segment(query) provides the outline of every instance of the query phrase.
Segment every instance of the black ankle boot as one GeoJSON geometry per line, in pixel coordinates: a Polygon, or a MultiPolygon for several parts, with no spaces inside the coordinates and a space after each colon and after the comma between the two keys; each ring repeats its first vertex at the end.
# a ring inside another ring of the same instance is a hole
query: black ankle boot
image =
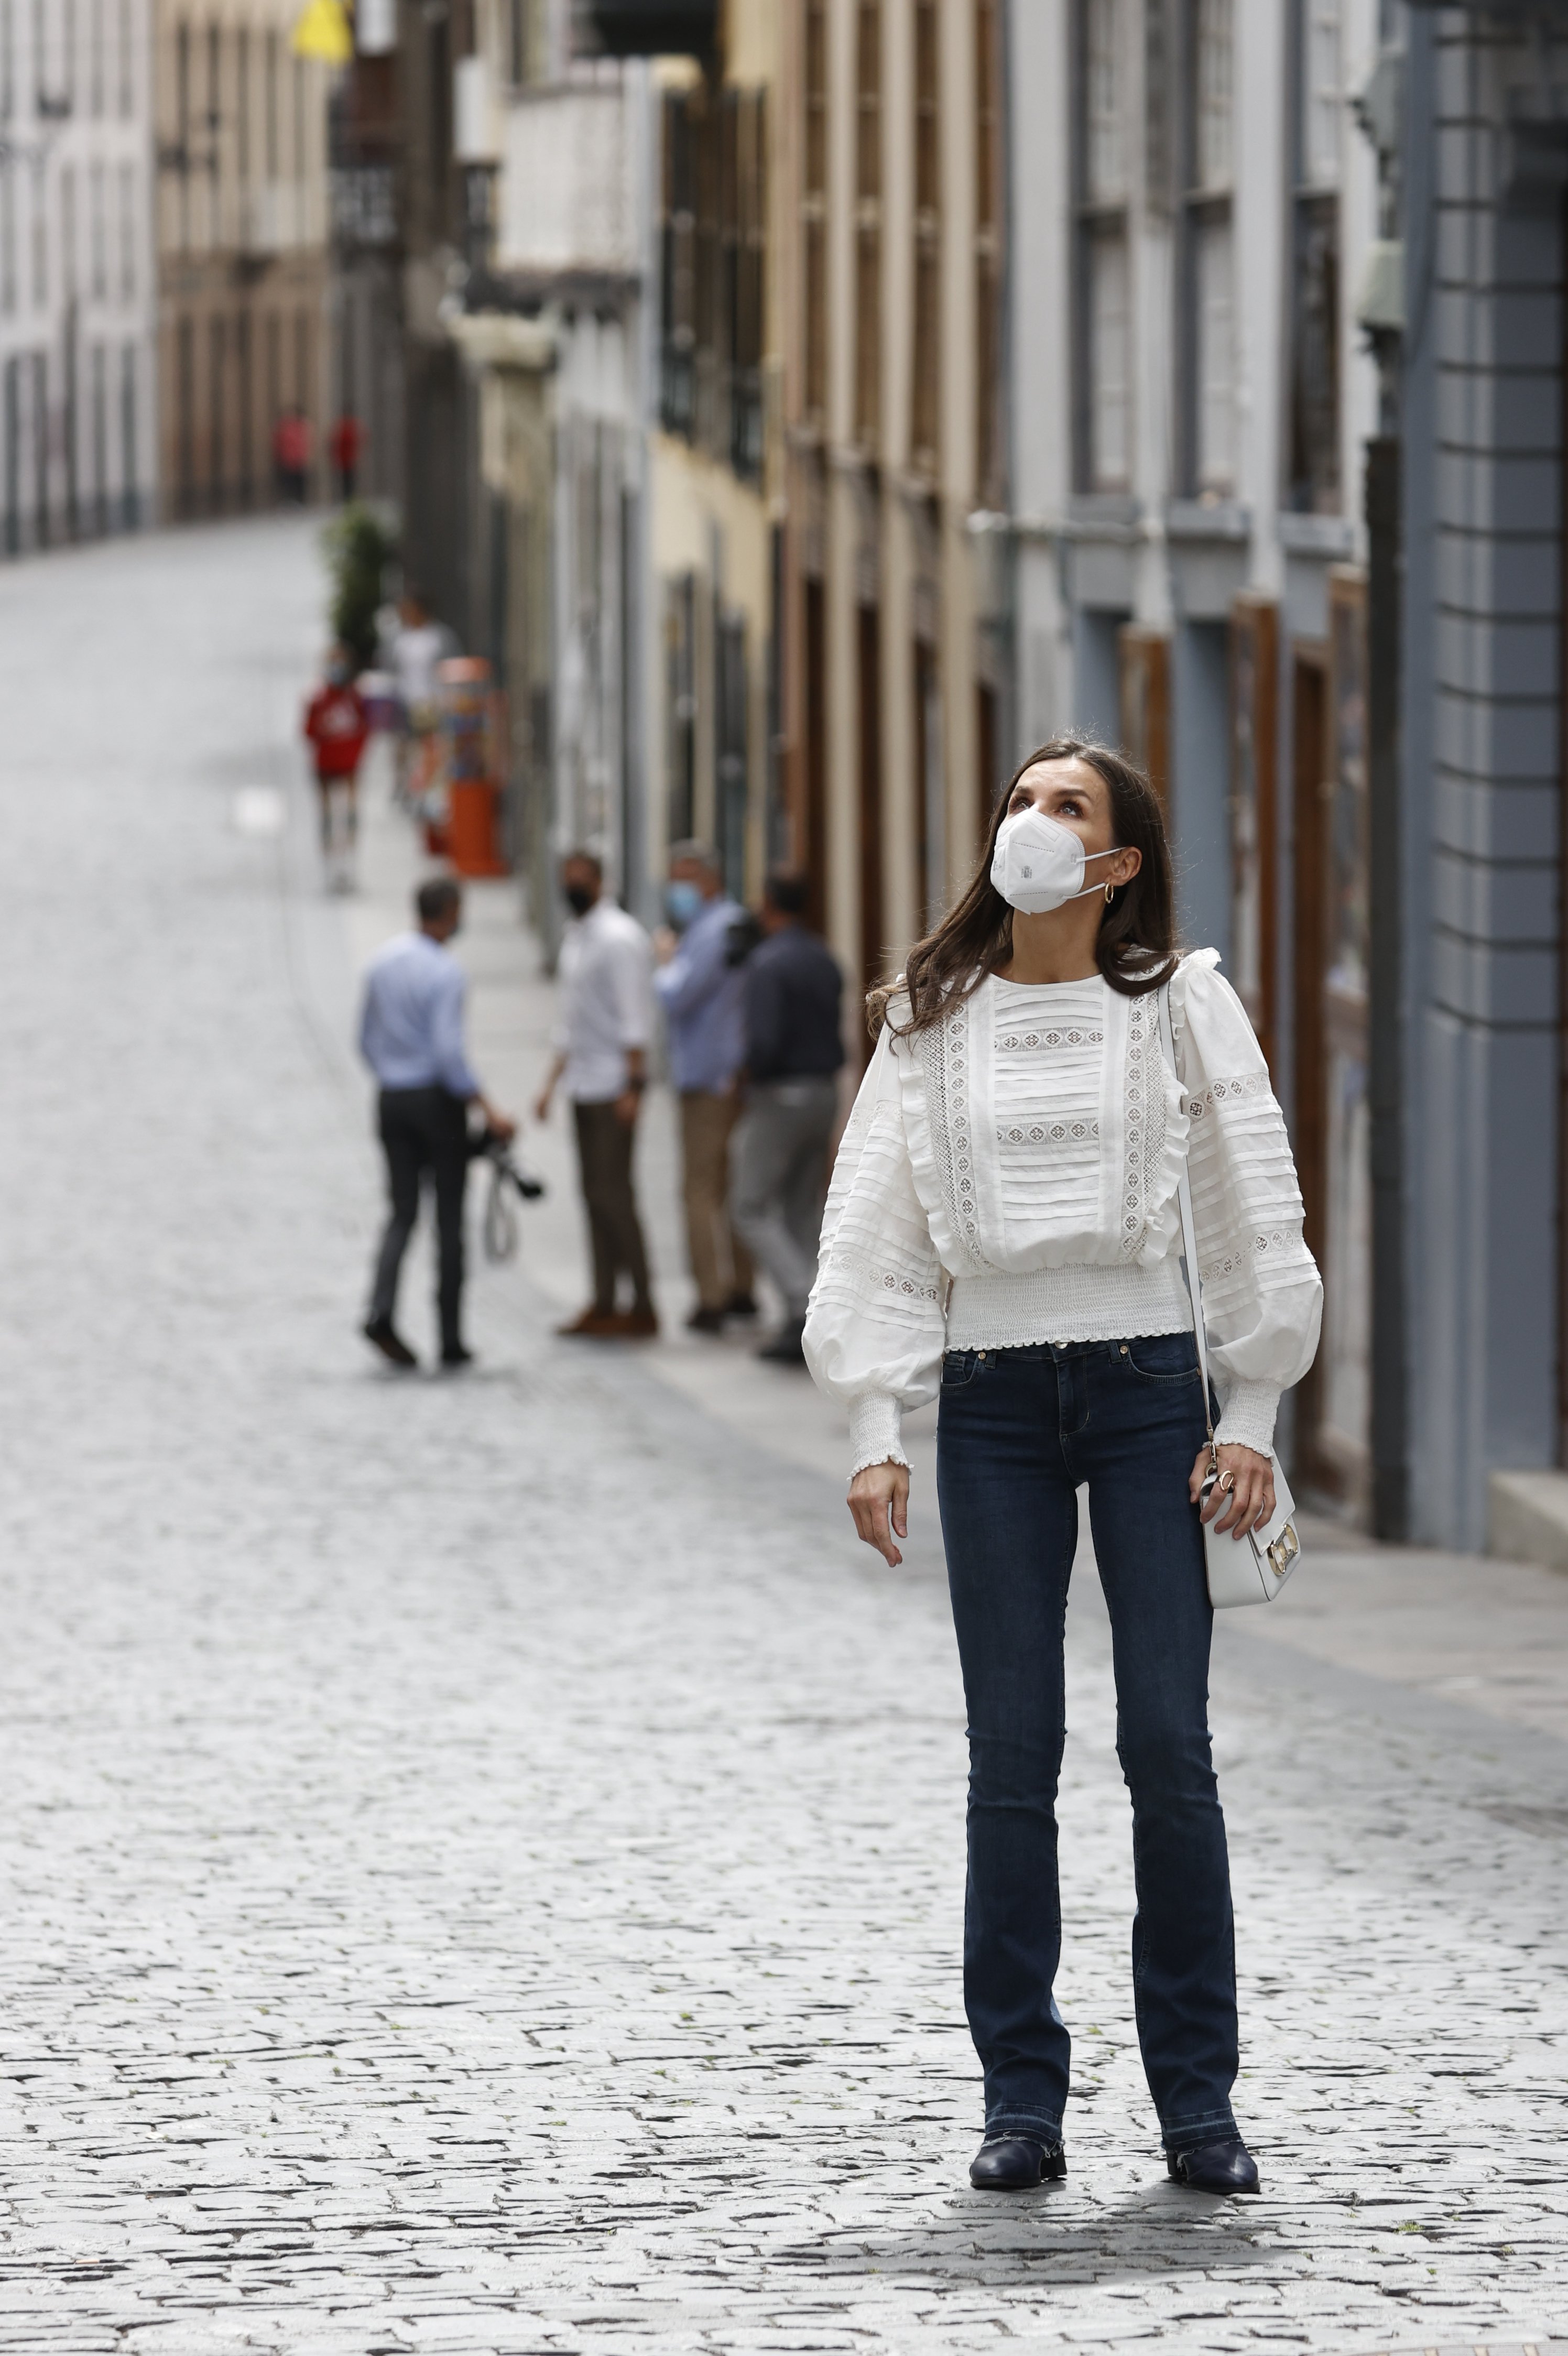
{"type": "Polygon", "coordinates": [[[1239,2136],[1233,2136],[1185,2151],[1165,2153],[1169,2177],[1185,2187],[1218,2194],[1251,2194],[1260,2190],[1260,2175],[1255,2162],[1239,2136]]]}
{"type": "Polygon", "coordinates": [[[1011,2190],[1034,2188],[1043,2181],[1058,2180],[1067,2177],[1065,2147],[1060,2142],[1047,2145],[1030,2136],[1004,2135],[986,2138],[970,2167],[970,2181],[975,2189],[1011,2190]]]}

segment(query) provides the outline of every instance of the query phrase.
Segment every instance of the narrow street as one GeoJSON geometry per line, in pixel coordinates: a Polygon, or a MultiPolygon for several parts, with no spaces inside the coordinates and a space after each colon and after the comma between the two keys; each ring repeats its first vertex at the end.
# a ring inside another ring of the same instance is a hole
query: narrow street
{"type": "MultiPolygon", "coordinates": [[[[314,524],[281,521],[113,542],[0,573],[8,863],[0,1216],[6,1641],[0,1660],[1,2347],[192,2356],[231,2351],[857,2351],[940,2356],[995,2348],[1353,2351],[1568,2342],[1564,2036],[1568,2029],[1568,1581],[1511,1567],[1317,1548],[1272,1627],[1218,1632],[1214,1713],[1237,1884],[1245,2051],[1237,2108],[1265,2173],[1261,2201],[1215,2203],[1167,2187],[1131,2029],[1130,1847],[1102,1615],[1089,1577],[1075,1595],[1062,1845],[1068,1954],[1059,1998],[1078,2044],[1067,2185],[1012,2201],[968,2190],[980,2100],[960,1997],[964,1727],[922,1441],[918,1542],[896,1574],[852,1543],[833,1424],[802,1383],[685,1342],[592,1355],[550,1333],[582,1280],[564,1130],[526,1142],[553,1183],[510,1268],[476,1266],[471,1376],[393,1378],[357,1334],[381,1183],[349,1035],[357,962],[401,920],[412,855],[377,776],[361,898],[324,896],[295,732],[322,629],[314,524]]],[[[480,1069],[514,1108],[538,1072],[548,1004],[506,885],[476,894],[468,934],[480,1069]]],[[[644,1173],[670,1308],[684,1301],[669,1187],[668,1105],[654,1105],[644,1173]]],[[[404,1323],[429,1348],[424,1262],[410,1273],[404,1323]]]]}

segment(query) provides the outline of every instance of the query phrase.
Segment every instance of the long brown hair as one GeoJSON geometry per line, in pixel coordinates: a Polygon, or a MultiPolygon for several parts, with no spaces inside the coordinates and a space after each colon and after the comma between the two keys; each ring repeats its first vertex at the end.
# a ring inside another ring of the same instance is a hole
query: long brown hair
{"type": "Polygon", "coordinates": [[[1141,851],[1141,870],[1129,883],[1116,886],[1100,924],[1095,952],[1100,971],[1110,986],[1126,996],[1144,994],[1162,986],[1176,964],[1172,864],[1163,813],[1147,776],[1122,754],[1086,738],[1067,733],[1026,755],[997,798],[976,873],[964,894],[934,930],[910,950],[901,982],[875,988],[867,996],[867,1013],[873,1035],[880,1031],[895,993],[908,993],[910,1014],[896,1026],[902,1036],[924,1029],[964,1000],[1011,957],[1014,911],[990,881],[996,839],[1018,780],[1037,763],[1078,759],[1097,772],[1110,792],[1114,845],[1141,851]]]}

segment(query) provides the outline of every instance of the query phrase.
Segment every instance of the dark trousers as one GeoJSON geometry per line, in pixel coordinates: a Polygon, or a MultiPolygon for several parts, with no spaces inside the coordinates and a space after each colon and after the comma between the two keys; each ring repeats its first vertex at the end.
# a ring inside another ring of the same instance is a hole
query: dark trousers
{"type": "Polygon", "coordinates": [[[1088,1481],[1094,1548],[1112,1628],[1119,1757],[1132,1798],[1136,1909],[1132,1937],[1134,2011],[1144,2069],[1167,2148],[1187,2148],[1234,2130],[1230,2096],[1239,2064],[1233,1933],[1226,1837],[1211,1762],[1207,1705],[1211,1623],[1198,1520],[1187,1484],[1206,1430],[1194,1339],[1176,1336],[949,1354],[943,1364],[939,1433],[939,1497],[968,1712],[970,1760],[964,1999],[985,2079],[986,2130],[1058,2137],[1069,2089],[1069,2037],[1052,1996],[1061,1942],[1055,1804],[1064,1739],[1063,1633],[1069,1580],[1078,1534],[1077,1484],[1088,1481]]]}
{"type": "Polygon", "coordinates": [[[803,1321],[816,1275],[829,1147],[837,1116],[838,1087],[832,1076],[806,1076],[753,1085],[730,1149],[734,1215],[739,1231],[783,1295],[788,1318],[803,1321]]]}
{"type": "Polygon", "coordinates": [[[605,1315],[615,1312],[618,1279],[623,1271],[631,1280],[634,1311],[650,1312],[652,1306],[646,1252],[635,1200],[632,1172],[635,1125],[621,1121],[612,1102],[575,1102],[575,1110],[583,1190],[589,1224],[594,1272],[595,1309],[605,1315]]]}
{"type": "Polygon", "coordinates": [[[387,1164],[390,1214],[378,1255],[370,1312],[371,1323],[393,1318],[401,1265],[418,1218],[422,1181],[428,1172],[434,1185],[439,1256],[438,1302],[443,1352],[454,1352],[461,1347],[461,1296],[464,1275],[464,1199],[467,1165],[467,1117],[464,1102],[439,1087],[381,1091],[379,1105],[379,1128],[387,1164]]]}

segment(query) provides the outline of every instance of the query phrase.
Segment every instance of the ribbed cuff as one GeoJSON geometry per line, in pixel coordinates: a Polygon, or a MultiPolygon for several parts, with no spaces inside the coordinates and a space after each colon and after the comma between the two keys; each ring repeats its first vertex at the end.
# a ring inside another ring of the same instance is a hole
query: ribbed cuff
{"type": "Polygon", "coordinates": [[[1216,1434],[1217,1443],[1246,1446],[1267,1457],[1272,1451],[1280,1393],[1275,1387],[1258,1383],[1236,1383],[1224,1393],[1220,1420],[1216,1434]]]}
{"type": "Polygon", "coordinates": [[[853,1479],[860,1470],[889,1461],[907,1466],[908,1462],[901,1447],[901,1407],[897,1398],[889,1394],[867,1393],[855,1398],[851,1406],[850,1427],[853,1459],[849,1478],[853,1479]]]}

